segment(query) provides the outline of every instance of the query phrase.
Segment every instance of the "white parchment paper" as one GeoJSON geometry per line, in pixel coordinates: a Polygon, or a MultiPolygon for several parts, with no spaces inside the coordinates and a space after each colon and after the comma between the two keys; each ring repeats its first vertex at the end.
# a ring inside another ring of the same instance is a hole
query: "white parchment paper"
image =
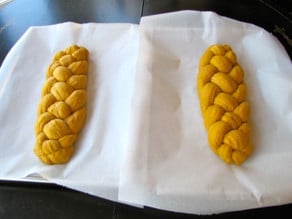
{"type": "Polygon", "coordinates": [[[143,17],[140,24],[140,45],[139,49],[132,109],[129,143],[126,149],[121,174],[119,196],[120,200],[172,211],[200,214],[210,214],[291,203],[292,198],[292,65],[288,55],[283,47],[273,35],[254,25],[237,21],[223,17],[211,12],[183,11],[143,17]],[[211,151],[207,141],[207,134],[204,128],[199,106],[196,84],[199,59],[208,46],[215,43],[229,44],[237,55],[238,62],[245,71],[245,81],[248,87],[248,98],[251,108],[252,141],[254,146],[254,151],[251,157],[241,166],[227,165],[211,151]]]}
{"type": "Polygon", "coordinates": [[[33,27],[29,28],[11,50],[5,59],[0,70],[0,179],[8,179],[40,181],[36,175],[43,177],[46,182],[51,182],[94,195],[117,201],[121,159],[124,146],[127,141],[130,110],[130,103],[133,92],[133,84],[138,46],[138,25],[130,24],[99,24],[93,23],[79,24],[69,22],[49,26],[33,27]],[[89,70],[88,74],[87,119],[75,145],[76,150],[71,160],[65,165],[48,166],[41,163],[33,152],[35,140],[34,127],[37,106],[40,100],[41,89],[45,80],[45,72],[56,52],[64,49],[73,43],[86,47],[89,51],[89,70]]]}

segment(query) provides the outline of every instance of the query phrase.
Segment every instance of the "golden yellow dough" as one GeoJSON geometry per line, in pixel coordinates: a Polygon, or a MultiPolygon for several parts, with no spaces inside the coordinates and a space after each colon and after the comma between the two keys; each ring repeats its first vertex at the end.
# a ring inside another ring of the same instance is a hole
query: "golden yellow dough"
{"type": "Polygon", "coordinates": [[[74,151],[74,144],[80,131],[84,124],[86,116],[86,92],[88,65],[88,51],[86,48],[75,45],[71,45],[63,51],[60,51],[56,53],[46,73],[46,80],[43,86],[40,100],[37,111],[37,119],[35,124],[36,144],[35,142],[34,152],[43,163],[51,165],[52,164],[63,164],[69,161],[74,151]]]}
{"type": "Polygon", "coordinates": [[[241,165],[250,155],[252,151],[252,146],[250,140],[250,127],[248,122],[250,111],[249,105],[246,99],[246,85],[244,82],[244,71],[237,62],[236,54],[232,51],[231,47],[227,45],[211,45],[202,56],[199,63],[199,69],[197,81],[197,86],[200,102],[201,109],[206,129],[208,133],[208,139],[211,149],[224,161],[229,164],[241,165]]]}

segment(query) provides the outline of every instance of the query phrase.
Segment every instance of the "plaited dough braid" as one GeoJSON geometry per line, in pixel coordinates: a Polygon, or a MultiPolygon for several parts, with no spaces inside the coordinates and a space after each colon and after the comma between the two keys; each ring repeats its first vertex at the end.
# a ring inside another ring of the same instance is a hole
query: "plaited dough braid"
{"type": "Polygon", "coordinates": [[[43,86],[41,97],[38,107],[37,118],[35,125],[36,141],[34,149],[34,152],[43,163],[48,164],[62,164],[69,161],[74,151],[74,143],[85,121],[86,115],[86,90],[88,66],[88,51],[86,48],[75,45],[71,45],[64,51],[57,52],[54,57],[51,64],[48,68],[46,74],[46,80],[43,86]]]}
{"type": "Polygon", "coordinates": [[[250,110],[248,102],[246,100],[246,86],[244,82],[244,74],[243,70],[237,62],[236,56],[229,45],[213,45],[208,48],[200,59],[198,76],[197,81],[197,85],[202,113],[203,115],[205,126],[208,132],[208,140],[212,150],[226,163],[240,165],[249,157],[252,151],[252,147],[250,141],[250,127],[248,122],[250,110]]]}

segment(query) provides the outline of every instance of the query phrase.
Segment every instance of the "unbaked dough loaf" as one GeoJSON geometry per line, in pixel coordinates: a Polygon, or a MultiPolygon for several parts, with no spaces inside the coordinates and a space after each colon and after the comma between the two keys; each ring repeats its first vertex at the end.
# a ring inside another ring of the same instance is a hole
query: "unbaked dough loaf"
{"type": "Polygon", "coordinates": [[[232,51],[231,47],[227,45],[211,45],[205,52],[201,58],[199,64],[199,71],[197,81],[197,86],[202,114],[204,119],[205,126],[208,132],[208,140],[212,150],[226,163],[240,165],[249,157],[252,151],[252,146],[250,140],[250,127],[249,122],[250,108],[246,99],[247,91],[246,85],[244,81],[244,71],[237,62],[236,54],[232,51]]]}
{"type": "Polygon", "coordinates": [[[75,45],[71,45],[63,51],[56,52],[51,64],[48,68],[46,74],[46,80],[43,87],[40,100],[37,111],[37,119],[35,124],[36,144],[35,142],[34,152],[43,163],[48,164],[63,164],[69,161],[74,151],[74,145],[79,133],[83,126],[86,118],[86,91],[88,67],[88,51],[86,48],[75,45]]]}

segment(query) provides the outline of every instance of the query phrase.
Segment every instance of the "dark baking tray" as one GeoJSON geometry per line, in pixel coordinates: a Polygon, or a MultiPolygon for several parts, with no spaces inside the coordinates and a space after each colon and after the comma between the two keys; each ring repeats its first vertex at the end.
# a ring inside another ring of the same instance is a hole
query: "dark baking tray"
{"type": "MultiPolygon", "coordinates": [[[[214,11],[221,15],[258,25],[275,35],[284,46],[291,59],[292,52],[291,31],[292,33],[291,5],[288,0],[220,0],[146,0],[66,0],[13,0],[10,4],[0,9],[0,65],[8,52],[29,26],[45,25],[69,21],[81,23],[88,22],[122,22],[139,23],[141,16],[181,10],[195,10],[214,11]]],[[[33,219],[37,218],[48,219],[68,218],[72,219],[87,218],[190,218],[247,218],[278,217],[282,215],[291,215],[292,209],[292,204],[225,213],[206,216],[184,214],[165,211],[147,207],[142,209],[110,201],[79,192],[53,184],[29,182],[6,181],[2,180],[0,184],[0,218],[28,218],[33,219]]]]}

